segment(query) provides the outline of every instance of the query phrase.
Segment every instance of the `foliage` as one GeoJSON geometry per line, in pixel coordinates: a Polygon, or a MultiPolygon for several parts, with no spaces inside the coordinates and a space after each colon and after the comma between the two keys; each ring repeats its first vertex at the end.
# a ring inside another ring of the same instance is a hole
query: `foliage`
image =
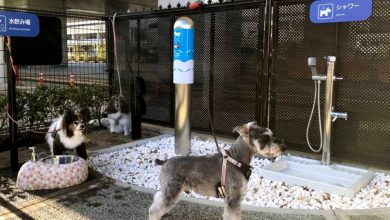
{"type": "MultiPolygon", "coordinates": [[[[100,126],[104,108],[110,99],[108,87],[93,85],[94,86],[76,87],[55,87],[39,86],[33,91],[16,90],[16,108],[17,114],[16,118],[21,130],[27,129],[32,130],[46,128],[52,119],[57,117],[61,114],[65,108],[76,110],[85,107],[89,109],[92,118],[98,120],[100,126]]],[[[8,119],[6,114],[8,103],[8,99],[6,94],[0,92],[0,109],[2,109],[0,120],[0,129],[4,132],[8,127],[8,119]]]]}

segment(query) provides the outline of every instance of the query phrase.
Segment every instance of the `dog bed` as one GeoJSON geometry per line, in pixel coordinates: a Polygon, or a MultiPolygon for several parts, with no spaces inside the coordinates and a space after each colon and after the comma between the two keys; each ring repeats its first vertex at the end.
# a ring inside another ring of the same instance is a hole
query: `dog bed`
{"type": "Polygon", "coordinates": [[[83,182],[87,179],[88,175],[88,164],[84,159],[77,157],[71,156],[74,158],[71,161],[61,160],[61,157],[66,157],[61,155],[61,156],[55,156],[35,161],[29,161],[24,164],[19,171],[17,178],[17,187],[23,190],[57,189],[64,188],[79,184],[83,182]]]}

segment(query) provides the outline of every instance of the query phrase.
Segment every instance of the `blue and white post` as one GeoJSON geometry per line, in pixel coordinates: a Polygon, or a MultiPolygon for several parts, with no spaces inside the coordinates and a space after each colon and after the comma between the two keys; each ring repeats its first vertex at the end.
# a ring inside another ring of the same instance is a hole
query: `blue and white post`
{"type": "Polygon", "coordinates": [[[174,23],[173,50],[173,81],[175,85],[175,154],[180,155],[187,155],[191,153],[191,126],[190,122],[191,110],[191,84],[193,84],[194,78],[194,23],[189,17],[181,17],[174,23]]]}

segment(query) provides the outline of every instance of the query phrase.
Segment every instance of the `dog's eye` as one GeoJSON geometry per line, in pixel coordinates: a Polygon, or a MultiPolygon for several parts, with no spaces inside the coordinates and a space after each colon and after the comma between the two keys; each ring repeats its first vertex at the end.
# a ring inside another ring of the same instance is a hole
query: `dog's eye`
{"type": "Polygon", "coordinates": [[[74,121],[73,124],[77,126],[79,123],[78,121],[74,121]]]}

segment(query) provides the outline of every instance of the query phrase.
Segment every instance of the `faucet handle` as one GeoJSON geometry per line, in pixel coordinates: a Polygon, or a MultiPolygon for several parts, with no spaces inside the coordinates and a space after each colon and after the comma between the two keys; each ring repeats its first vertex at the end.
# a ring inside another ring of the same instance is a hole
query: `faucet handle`
{"type": "Polygon", "coordinates": [[[33,151],[31,152],[34,153],[35,153],[35,147],[33,146],[28,148],[33,151]]]}
{"type": "Polygon", "coordinates": [[[33,146],[34,147],[29,147],[30,150],[32,150],[31,156],[31,160],[35,162],[36,160],[36,156],[35,147],[33,146]]]}

